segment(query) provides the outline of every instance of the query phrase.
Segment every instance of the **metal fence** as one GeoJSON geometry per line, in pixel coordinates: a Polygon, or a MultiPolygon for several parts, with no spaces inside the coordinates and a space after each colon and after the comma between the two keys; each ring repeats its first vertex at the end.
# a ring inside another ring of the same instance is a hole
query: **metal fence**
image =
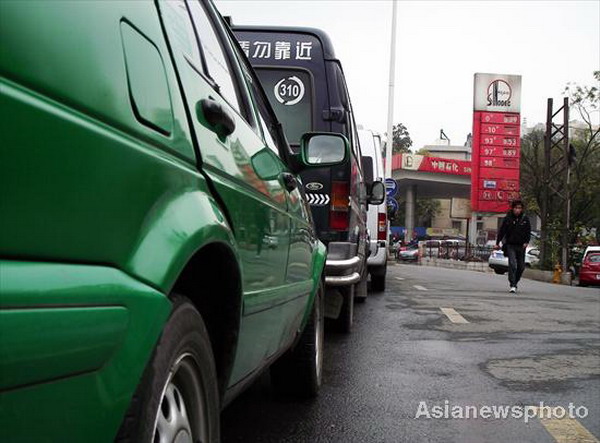
{"type": "Polygon", "coordinates": [[[464,261],[487,261],[493,250],[493,246],[474,245],[463,242],[425,241],[420,245],[421,257],[424,258],[431,258],[450,259],[464,261]]]}

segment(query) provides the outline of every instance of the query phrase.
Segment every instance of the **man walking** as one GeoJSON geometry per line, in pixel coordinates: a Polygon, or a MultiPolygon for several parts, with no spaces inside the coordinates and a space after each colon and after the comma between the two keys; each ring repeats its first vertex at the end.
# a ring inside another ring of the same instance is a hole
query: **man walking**
{"type": "Polygon", "coordinates": [[[531,226],[528,217],[523,214],[524,206],[522,200],[516,200],[511,203],[511,209],[503,220],[503,221],[496,240],[496,249],[500,248],[498,243],[502,242],[502,249],[509,262],[509,268],[508,275],[510,287],[510,293],[517,293],[517,286],[525,267],[525,253],[531,238],[531,226]]]}

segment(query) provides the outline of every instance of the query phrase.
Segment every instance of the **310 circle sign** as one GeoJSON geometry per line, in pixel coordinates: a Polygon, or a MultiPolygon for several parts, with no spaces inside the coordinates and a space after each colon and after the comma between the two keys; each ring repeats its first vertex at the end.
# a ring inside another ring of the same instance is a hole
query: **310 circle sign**
{"type": "Polygon", "coordinates": [[[296,76],[290,76],[282,79],[277,82],[274,87],[274,94],[277,101],[282,104],[288,106],[295,105],[301,101],[305,94],[305,87],[301,79],[296,76]]]}

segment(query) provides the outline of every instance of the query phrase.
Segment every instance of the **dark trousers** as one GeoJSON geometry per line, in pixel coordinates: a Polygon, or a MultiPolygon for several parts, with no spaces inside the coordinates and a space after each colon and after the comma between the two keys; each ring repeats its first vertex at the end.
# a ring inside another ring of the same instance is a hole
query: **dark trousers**
{"type": "Polygon", "coordinates": [[[523,272],[525,268],[525,249],[522,244],[515,245],[511,244],[506,245],[506,249],[509,265],[508,275],[509,281],[511,287],[516,287],[521,278],[523,272]]]}

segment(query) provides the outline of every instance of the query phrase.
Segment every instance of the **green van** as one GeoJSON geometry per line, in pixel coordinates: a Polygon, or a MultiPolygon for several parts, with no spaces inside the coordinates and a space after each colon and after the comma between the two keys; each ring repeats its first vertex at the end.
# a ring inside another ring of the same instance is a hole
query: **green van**
{"type": "Polygon", "coordinates": [[[3,128],[0,158],[0,442],[219,441],[219,411],[269,366],[273,382],[280,391],[306,396],[316,395],[321,381],[323,334],[322,280],[327,250],[317,239],[298,173],[307,169],[343,164],[350,157],[348,142],[342,134],[304,133],[300,153],[293,153],[255,75],[214,6],[208,1],[191,0],[86,2],[4,1],[0,4],[0,101],[3,128]]]}

